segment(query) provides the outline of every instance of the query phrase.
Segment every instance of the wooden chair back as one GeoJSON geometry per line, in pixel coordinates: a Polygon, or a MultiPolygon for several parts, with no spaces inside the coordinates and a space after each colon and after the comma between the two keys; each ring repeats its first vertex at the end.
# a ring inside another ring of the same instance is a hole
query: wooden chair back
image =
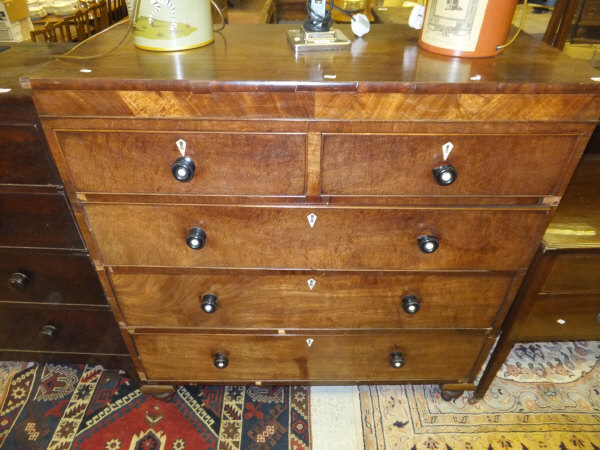
{"type": "Polygon", "coordinates": [[[101,0],[97,2],[92,2],[88,4],[88,8],[84,11],[87,15],[90,24],[94,34],[108,27],[108,8],[106,0],[101,0]]]}
{"type": "Polygon", "coordinates": [[[84,11],[80,10],[70,16],[64,18],[65,26],[65,31],[69,40],[81,42],[87,38],[92,35],[92,29],[86,14],[84,11]]]}
{"type": "Polygon", "coordinates": [[[108,0],[108,7],[109,23],[111,24],[115,23],[128,16],[127,6],[126,5],[125,0],[108,0]]]}
{"type": "Polygon", "coordinates": [[[32,42],[69,42],[65,28],[64,20],[60,20],[60,21],[48,23],[43,29],[31,31],[30,35],[32,42]]]}

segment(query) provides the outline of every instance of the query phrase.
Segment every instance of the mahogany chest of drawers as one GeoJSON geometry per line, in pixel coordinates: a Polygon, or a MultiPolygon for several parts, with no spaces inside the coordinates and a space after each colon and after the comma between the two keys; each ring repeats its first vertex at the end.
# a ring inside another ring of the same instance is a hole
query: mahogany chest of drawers
{"type": "MultiPolygon", "coordinates": [[[[349,51],[294,55],[285,44],[285,25],[231,26],[210,47],[172,55],[137,51],[130,42],[101,60],[55,62],[28,79],[47,137],[110,302],[144,383],[153,387],[189,383],[441,383],[446,391],[470,388],[494,342],[546,226],[574,170],[600,112],[600,85],[589,79],[597,73],[563,57],[558,52],[525,36],[497,59],[463,61],[428,54],[417,49],[413,32],[401,26],[375,26],[366,39],[357,39],[349,51]]],[[[82,56],[112,48],[124,30],[117,28],[78,50],[82,56]]]]}
{"type": "Polygon", "coordinates": [[[1,74],[0,85],[4,92],[0,93],[0,278],[0,359],[12,360],[92,363],[131,371],[130,358],[74,218],[60,178],[47,147],[37,116],[30,93],[20,88],[18,78],[25,71],[51,60],[53,54],[65,52],[68,47],[58,45],[48,47],[42,44],[10,44],[11,48],[0,53],[1,74]]]}
{"type": "Polygon", "coordinates": [[[492,354],[491,360],[477,389],[477,396],[483,396],[515,343],[526,342],[600,340],[600,248],[599,228],[600,222],[600,160],[599,133],[594,133],[595,139],[590,145],[580,162],[562,201],[544,235],[543,240],[502,329],[502,336],[492,354]]]}

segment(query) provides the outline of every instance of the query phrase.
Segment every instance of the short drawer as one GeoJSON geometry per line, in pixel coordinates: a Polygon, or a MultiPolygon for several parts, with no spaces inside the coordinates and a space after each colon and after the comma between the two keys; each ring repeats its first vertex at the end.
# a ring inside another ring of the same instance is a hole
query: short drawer
{"type": "Polygon", "coordinates": [[[515,210],[443,209],[306,208],[265,207],[87,204],[85,208],[88,222],[99,246],[105,265],[138,265],[261,268],[346,269],[398,269],[415,270],[460,269],[510,270],[526,267],[533,250],[534,240],[546,218],[546,210],[526,211],[515,210]],[[205,248],[193,250],[186,245],[186,237],[192,228],[200,228],[206,233],[205,248]],[[417,239],[428,234],[439,240],[439,248],[432,253],[422,253],[417,239]]]}
{"type": "Polygon", "coordinates": [[[60,180],[48,153],[40,129],[35,125],[0,125],[0,159],[2,163],[0,167],[0,184],[54,185],[61,185],[60,180]]]}
{"type": "Polygon", "coordinates": [[[12,194],[0,194],[0,246],[23,247],[60,248],[71,249],[85,249],[64,194],[12,194]]]}
{"type": "Polygon", "coordinates": [[[120,354],[127,353],[118,327],[111,312],[108,308],[76,308],[60,306],[49,306],[18,304],[0,304],[0,350],[24,350],[54,352],[92,353],[109,354],[120,354]]]}
{"type": "Polygon", "coordinates": [[[578,136],[560,135],[508,135],[372,134],[324,134],[322,164],[323,195],[554,195],[562,173],[570,158],[578,136]],[[432,171],[444,165],[451,165],[456,171],[456,180],[448,185],[437,184],[432,171]],[[445,159],[443,148],[446,144],[451,150],[445,159]]]}
{"type": "Polygon", "coordinates": [[[542,288],[540,293],[582,293],[593,292],[600,293],[600,254],[566,254],[557,256],[542,288]]]}
{"type": "Polygon", "coordinates": [[[521,335],[515,339],[534,340],[600,340],[600,294],[595,296],[565,295],[542,295],[538,296],[535,304],[527,320],[521,329],[521,335]]]}
{"type": "Polygon", "coordinates": [[[59,253],[32,251],[12,249],[1,249],[0,254],[0,301],[56,303],[69,304],[85,304],[106,305],[106,299],[91,260],[88,254],[59,253]]]}
{"type": "Polygon", "coordinates": [[[452,381],[466,381],[472,379],[475,363],[486,341],[485,333],[414,333],[406,332],[390,334],[313,335],[309,334],[287,335],[220,334],[216,335],[188,334],[135,334],[134,339],[143,365],[149,380],[162,381],[172,380],[209,383],[270,381],[353,382],[452,381]],[[405,363],[401,368],[392,367],[391,361],[392,353],[400,353],[405,363]],[[228,360],[228,366],[222,369],[215,367],[215,354],[221,354],[228,360]]]}
{"type": "Polygon", "coordinates": [[[166,193],[214,195],[305,195],[306,135],[296,133],[223,133],[191,132],[171,133],[167,132],[73,131],[56,131],[57,136],[77,190],[84,192],[149,193],[166,193]],[[181,139],[185,141],[185,155],[194,162],[195,170],[192,180],[186,182],[177,181],[172,174],[172,166],[181,154],[176,142],[181,139]]]}
{"type": "Polygon", "coordinates": [[[310,272],[302,273],[271,273],[260,271],[230,271],[223,273],[213,272],[206,274],[149,274],[117,273],[111,274],[111,281],[128,327],[183,327],[260,329],[265,328],[287,329],[310,328],[348,329],[371,328],[490,328],[513,280],[507,276],[463,274],[451,275],[424,273],[419,274],[310,272]],[[414,314],[408,306],[416,304],[418,309],[414,314]]]}

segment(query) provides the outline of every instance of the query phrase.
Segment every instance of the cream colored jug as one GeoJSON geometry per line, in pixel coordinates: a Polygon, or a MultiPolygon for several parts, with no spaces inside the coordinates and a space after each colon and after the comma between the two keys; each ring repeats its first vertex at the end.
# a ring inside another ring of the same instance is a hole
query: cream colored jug
{"type": "Polygon", "coordinates": [[[161,51],[174,51],[190,49],[210,44],[214,39],[213,27],[211,13],[211,0],[138,0],[134,16],[133,33],[134,43],[136,47],[148,50],[161,51]]]}

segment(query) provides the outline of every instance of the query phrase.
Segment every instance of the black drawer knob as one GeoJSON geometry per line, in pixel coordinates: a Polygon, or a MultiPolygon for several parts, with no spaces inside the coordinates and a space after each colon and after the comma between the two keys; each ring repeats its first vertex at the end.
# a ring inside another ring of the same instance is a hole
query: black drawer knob
{"type": "Polygon", "coordinates": [[[404,366],[405,362],[405,360],[401,352],[392,352],[390,355],[390,365],[394,368],[398,369],[404,366]]]}
{"type": "Polygon", "coordinates": [[[23,272],[16,272],[11,275],[8,281],[8,285],[9,289],[15,292],[21,292],[26,290],[28,286],[31,279],[30,275],[23,272]]]}
{"type": "Polygon", "coordinates": [[[457,172],[455,168],[451,165],[443,165],[433,169],[434,178],[437,184],[444,186],[451,184],[456,180],[457,176],[457,172]]]}
{"type": "Polygon", "coordinates": [[[419,236],[417,240],[421,252],[426,253],[432,253],[436,251],[439,247],[439,243],[438,239],[434,236],[428,235],[419,236]]]}
{"type": "Polygon", "coordinates": [[[222,369],[226,368],[228,365],[228,360],[224,355],[220,353],[216,353],[214,359],[214,364],[217,368],[222,369]]]}
{"type": "Polygon", "coordinates": [[[414,314],[418,312],[420,308],[420,304],[419,300],[416,296],[412,295],[407,295],[402,298],[402,302],[404,311],[408,314],[414,314]]]}
{"type": "Polygon", "coordinates": [[[41,330],[39,333],[39,337],[43,340],[49,342],[54,341],[56,338],[58,334],[58,329],[56,326],[52,325],[45,325],[41,330]]]}
{"type": "Polygon", "coordinates": [[[207,294],[202,297],[201,306],[204,312],[208,314],[211,314],[215,312],[217,308],[217,296],[216,296],[212,294],[207,294]]]}
{"type": "Polygon", "coordinates": [[[195,164],[192,159],[186,156],[182,156],[177,159],[172,166],[172,174],[175,179],[181,182],[189,182],[193,178],[195,170],[195,164]]]}
{"type": "Polygon", "coordinates": [[[195,227],[191,229],[186,237],[186,243],[190,248],[195,250],[203,248],[205,244],[206,238],[206,234],[203,229],[195,227]]]}

